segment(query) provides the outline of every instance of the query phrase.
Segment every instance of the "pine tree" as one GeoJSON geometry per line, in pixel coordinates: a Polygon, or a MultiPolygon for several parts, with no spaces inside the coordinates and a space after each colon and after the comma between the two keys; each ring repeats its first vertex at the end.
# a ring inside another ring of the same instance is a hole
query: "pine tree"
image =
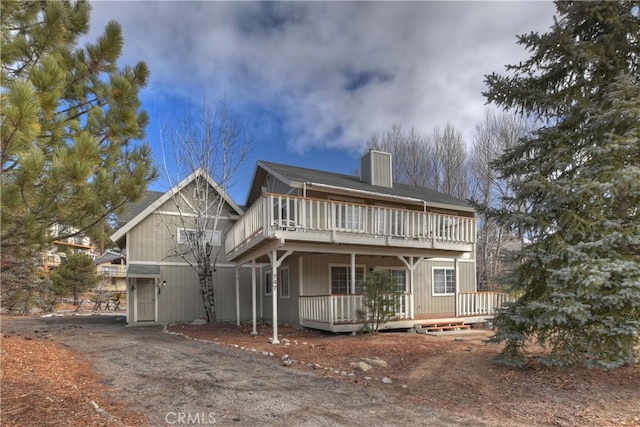
{"type": "Polygon", "coordinates": [[[482,209],[503,224],[522,232],[527,243],[518,254],[518,266],[507,279],[521,297],[496,315],[495,323],[498,329],[491,341],[507,343],[498,361],[510,364],[524,364],[522,351],[527,340],[532,338],[550,349],[544,361],[555,366],[577,365],[605,368],[618,367],[635,361],[640,330],[640,23],[638,1],[601,2],[556,2],[558,16],[548,34],[531,33],[518,38],[532,55],[527,61],[506,67],[510,75],[490,74],[487,78],[487,99],[502,107],[541,118],[541,126],[496,161],[495,166],[501,176],[514,182],[514,195],[507,200],[509,208],[501,210],[482,209]]]}
{"type": "Polygon", "coordinates": [[[146,85],[149,72],[144,62],[118,68],[117,62],[124,45],[119,24],[112,21],[106,27],[103,35],[83,48],[76,47],[79,36],[87,33],[91,6],[85,1],[5,1],[0,3],[2,39],[0,49],[2,64],[0,180],[2,209],[0,241],[4,252],[48,243],[47,228],[56,223],[74,227],[76,234],[102,230],[106,220],[128,202],[139,198],[156,174],[149,147],[139,142],[143,137],[148,117],[140,108],[138,91],[146,85]]]}
{"type": "Polygon", "coordinates": [[[389,321],[397,318],[397,314],[400,307],[400,295],[396,281],[392,277],[390,272],[387,270],[374,269],[369,275],[363,286],[364,296],[363,309],[357,310],[357,314],[360,320],[363,324],[362,332],[368,332],[377,333],[382,326],[389,321]]]}
{"type": "Polygon", "coordinates": [[[78,305],[80,294],[94,288],[99,282],[99,277],[97,274],[95,266],[91,257],[84,253],[71,253],[64,258],[59,268],[53,271],[51,275],[52,289],[55,294],[61,296],[72,294],[74,298],[74,304],[78,305]]]}

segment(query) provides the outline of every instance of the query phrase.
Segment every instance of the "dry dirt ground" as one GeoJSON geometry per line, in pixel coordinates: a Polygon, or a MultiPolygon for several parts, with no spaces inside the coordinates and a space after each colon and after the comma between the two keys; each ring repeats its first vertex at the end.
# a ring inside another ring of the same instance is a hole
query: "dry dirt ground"
{"type": "Polygon", "coordinates": [[[221,324],[213,326],[181,325],[127,328],[119,317],[12,318],[2,317],[2,426],[57,425],[91,426],[106,425],[289,425],[379,425],[622,426],[640,426],[640,363],[608,372],[579,369],[557,371],[534,362],[541,349],[533,348],[528,369],[518,370],[495,366],[490,360],[501,348],[483,344],[490,330],[461,335],[426,336],[397,331],[363,336],[339,335],[279,326],[280,345],[270,345],[271,327],[260,325],[258,336],[251,336],[249,325],[221,324]],[[352,366],[364,358],[381,359],[387,363],[363,373],[352,366]]]}

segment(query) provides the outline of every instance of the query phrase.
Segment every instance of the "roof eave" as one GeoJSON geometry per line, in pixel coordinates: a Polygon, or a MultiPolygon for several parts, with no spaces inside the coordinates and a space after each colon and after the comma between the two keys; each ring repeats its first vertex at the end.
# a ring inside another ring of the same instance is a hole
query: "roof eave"
{"type": "Polygon", "coordinates": [[[349,193],[389,200],[407,202],[415,204],[419,204],[430,207],[470,212],[475,212],[473,208],[466,206],[449,204],[443,203],[431,202],[423,199],[404,196],[393,195],[370,191],[353,189],[349,188],[336,186],[328,184],[309,182],[303,183],[308,187],[318,187],[333,190],[338,190],[349,193]]]}

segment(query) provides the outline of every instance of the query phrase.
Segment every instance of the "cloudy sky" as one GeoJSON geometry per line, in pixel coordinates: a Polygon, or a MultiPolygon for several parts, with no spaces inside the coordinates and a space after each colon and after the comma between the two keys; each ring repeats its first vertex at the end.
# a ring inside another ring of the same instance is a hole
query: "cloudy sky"
{"type": "MultiPolygon", "coordinates": [[[[516,35],[537,31],[545,33],[553,22],[554,6],[548,1],[461,2],[279,2],[95,1],[93,7],[90,40],[95,40],[110,19],[121,23],[125,40],[122,65],[144,60],[152,71],[149,84],[141,94],[144,109],[152,116],[147,135],[159,163],[161,159],[158,133],[160,118],[198,109],[204,96],[215,101],[225,97],[229,107],[251,130],[255,148],[230,193],[239,204],[245,203],[249,183],[258,159],[345,173],[353,173],[369,137],[386,131],[395,121],[407,129],[413,126],[424,135],[449,123],[460,130],[471,145],[475,125],[481,122],[486,107],[483,95],[485,74],[504,71],[504,66],[528,58],[524,48],[516,44],[516,35]]],[[[164,189],[158,182],[153,189],[164,189]]]]}

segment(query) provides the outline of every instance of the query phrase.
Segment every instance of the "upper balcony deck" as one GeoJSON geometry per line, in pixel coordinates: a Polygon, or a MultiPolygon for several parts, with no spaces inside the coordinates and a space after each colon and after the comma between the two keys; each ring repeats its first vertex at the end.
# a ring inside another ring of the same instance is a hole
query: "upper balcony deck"
{"type": "Polygon", "coordinates": [[[267,240],[280,239],[309,243],[328,244],[345,244],[467,252],[471,252],[476,239],[476,218],[439,213],[435,213],[337,201],[305,198],[278,194],[263,194],[233,226],[226,236],[225,247],[228,261],[236,260],[267,240]]]}

